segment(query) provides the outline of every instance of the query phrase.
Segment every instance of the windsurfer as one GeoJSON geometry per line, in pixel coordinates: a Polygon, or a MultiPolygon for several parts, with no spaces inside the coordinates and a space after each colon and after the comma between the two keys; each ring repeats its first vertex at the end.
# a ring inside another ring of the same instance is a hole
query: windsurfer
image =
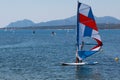
{"type": "Polygon", "coordinates": [[[75,63],[82,63],[82,58],[78,57],[78,53],[77,52],[79,51],[76,51],[76,59],[75,63]]]}
{"type": "Polygon", "coordinates": [[[76,59],[75,63],[80,63],[78,62],[82,63],[82,59],[78,57],[78,53],[77,52],[79,51],[76,51],[76,59]]]}
{"type": "Polygon", "coordinates": [[[75,63],[80,63],[78,62],[82,63],[82,59],[80,57],[79,59],[77,55],[76,57],[76,59],[75,63]]]}
{"type": "MultiPolygon", "coordinates": [[[[78,49],[76,52],[76,63],[80,63],[78,62],[82,63],[82,59],[79,57],[78,56],[78,49]]],[[[81,49],[82,50],[83,50],[84,42],[82,40],[81,49]]]]}

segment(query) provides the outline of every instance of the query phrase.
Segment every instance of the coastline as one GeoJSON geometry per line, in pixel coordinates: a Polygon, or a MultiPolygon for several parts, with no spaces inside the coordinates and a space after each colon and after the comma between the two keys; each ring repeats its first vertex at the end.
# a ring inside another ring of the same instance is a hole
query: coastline
{"type": "MultiPolygon", "coordinates": [[[[60,25],[58,26],[36,26],[22,27],[10,27],[0,28],[0,29],[4,29],[11,30],[11,29],[13,30],[22,29],[20,30],[25,29],[35,29],[33,30],[38,29],[75,29],[76,27],[76,25],[60,25]]],[[[101,29],[120,29],[120,24],[97,24],[98,28],[101,29]]]]}

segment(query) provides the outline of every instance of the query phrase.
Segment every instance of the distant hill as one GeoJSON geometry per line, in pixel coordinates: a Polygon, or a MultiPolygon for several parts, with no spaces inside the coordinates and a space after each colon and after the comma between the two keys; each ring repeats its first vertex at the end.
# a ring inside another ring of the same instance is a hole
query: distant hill
{"type": "Polygon", "coordinates": [[[33,21],[26,19],[22,20],[20,20],[18,21],[12,22],[5,27],[21,27],[34,26],[35,24],[33,21]]]}
{"type": "Polygon", "coordinates": [[[98,24],[102,23],[105,24],[103,23],[108,24],[120,24],[120,20],[110,16],[105,16],[103,17],[95,17],[95,19],[98,24]]]}
{"type": "MultiPolygon", "coordinates": [[[[76,25],[77,21],[77,17],[76,16],[72,16],[72,17],[64,19],[59,20],[55,20],[46,22],[42,22],[35,25],[37,26],[54,26],[67,25],[76,25]]],[[[120,24],[120,20],[117,19],[113,17],[107,16],[103,17],[95,17],[95,19],[98,25],[99,24],[120,24]]]]}
{"type": "MultiPolygon", "coordinates": [[[[63,26],[70,25],[76,25],[77,21],[76,17],[77,18],[76,16],[73,16],[65,19],[55,20],[48,21],[46,22],[34,23],[33,21],[25,19],[24,20],[20,20],[15,22],[13,22],[6,26],[7,27],[28,27],[35,26],[33,27],[37,26],[35,27],[42,26],[61,26],[65,25],[63,26]]],[[[97,23],[98,24],[102,24],[100,23],[105,24],[120,24],[120,20],[117,19],[113,17],[107,16],[103,17],[95,17],[95,19],[97,23]]]]}
{"type": "Polygon", "coordinates": [[[77,17],[73,16],[72,17],[64,19],[56,20],[54,20],[46,22],[41,22],[36,24],[36,26],[56,26],[69,25],[75,25],[76,23],[76,18],[77,17]]]}

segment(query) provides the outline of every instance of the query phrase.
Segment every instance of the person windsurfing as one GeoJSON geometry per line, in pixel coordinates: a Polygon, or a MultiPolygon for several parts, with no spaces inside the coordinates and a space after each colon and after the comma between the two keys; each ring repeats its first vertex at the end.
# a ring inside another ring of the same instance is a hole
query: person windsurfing
{"type": "MultiPolygon", "coordinates": [[[[75,63],[80,63],[78,62],[82,63],[82,58],[78,57],[78,49],[76,52],[76,59],[75,63]]],[[[82,40],[81,49],[82,50],[83,50],[84,42],[82,40]]]]}

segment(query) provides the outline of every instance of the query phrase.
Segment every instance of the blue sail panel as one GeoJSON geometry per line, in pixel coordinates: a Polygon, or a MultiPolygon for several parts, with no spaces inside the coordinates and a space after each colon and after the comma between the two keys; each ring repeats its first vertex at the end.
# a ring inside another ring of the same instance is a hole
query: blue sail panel
{"type": "Polygon", "coordinates": [[[88,15],[88,17],[94,20],[95,21],[91,8],[90,9],[88,15]]]}
{"type": "Polygon", "coordinates": [[[86,26],[85,28],[83,37],[87,37],[85,36],[91,37],[92,33],[92,29],[86,26]]]}
{"type": "Polygon", "coordinates": [[[80,58],[85,59],[85,58],[90,56],[99,51],[78,51],[78,54],[80,58]]]}

